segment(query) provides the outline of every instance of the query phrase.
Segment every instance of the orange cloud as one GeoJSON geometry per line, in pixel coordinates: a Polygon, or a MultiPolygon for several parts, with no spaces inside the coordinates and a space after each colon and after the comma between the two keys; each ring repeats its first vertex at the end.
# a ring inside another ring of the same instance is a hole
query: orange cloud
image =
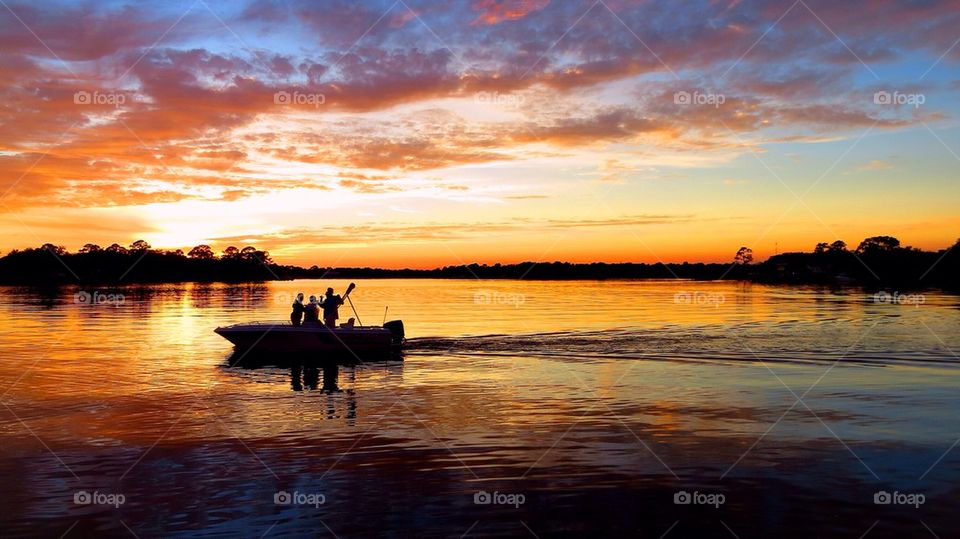
{"type": "Polygon", "coordinates": [[[531,13],[543,9],[549,4],[550,0],[476,0],[472,6],[475,11],[482,12],[471,24],[493,25],[508,20],[515,20],[525,17],[531,13]]]}
{"type": "MultiPolygon", "coordinates": [[[[0,18],[0,213],[163,204],[176,208],[202,202],[244,205],[244,199],[330,191],[329,195],[375,200],[442,189],[497,202],[538,198],[564,199],[552,177],[590,176],[598,163],[612,164],[598,176],[615,188],[635,161],[684,153],[686,166],[705,156],[732,156],[776,142],[839,140],[868,128],[894,130],[946,118],[948,107],[931,98],[923,109],[874,106],[861,64],[928,56],[932,66],[951,67],[960,47],[951,49],[960,17],[954,0],[931,0],[919,6],[885,0],[841,4],[824,0],[808,0],[808,6],[839,32],[856,57],[800,5],[774,29],[769,26],[787,8],[779,3],[705,2],[699,12],[657,2],[607,1],[580,18],[589,4],[540,0],[467,0],[395,4],[391,8],[350,0],[331,0],[318,10],[314,2],[255,0],[222,15],[222,23],[201,8],[184,15],[159,4],[152,10],[90,4],[53,10],[38,4],[7,3],[31,30],[9,15],[0,18]],[[685,106],[674,101],[676,91],[721,93],[725,100],[715,106],[685,106]],[[508,103],[477,99],[479,92],[516,98],[508,103]],[[249,44],[240,48],[223,23],[249,44]],[[441,179],[414,178],[425,170],[441,179]],[[277,101],[279,93],[305,101],[277,101]]],[[[937,91],[936,85],[915,83],[915,91],[937,91]]]]}

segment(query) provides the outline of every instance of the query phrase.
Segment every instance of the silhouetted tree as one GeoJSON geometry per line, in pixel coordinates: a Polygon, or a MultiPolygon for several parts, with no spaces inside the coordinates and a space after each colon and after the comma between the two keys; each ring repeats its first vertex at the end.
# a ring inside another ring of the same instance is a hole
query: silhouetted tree
{"type": "Polygon", "coordinates": [[[830,245],[828,243],[822,242],[821,243],[817,243],[814,249],[814,253],[819,254],[821,254],[825,252],[829,249],[830,245]]]}
{"type": "Polygon", "coordinates": [[[875,236],[864,239],[859,245],[856,250],[857,253],[879,252],[888,251],[886,252],[892,251],[900,247],[900,241],[894,237],[888,236],[875,236]]]}
{"type": "Polygon", "coordinates": [[[41,249],[48,251],[58,256],[62,256],[66,254],[66,249],[62,246],[55,245],[50,243],[46,243],[41,246],[41,249]]]}
{"type": "Polygon", "coordinates": [[[223,252],[223,256],[226,258],[236,258],[239,254],[239,249],[234,246],[228,246],[223,252]]]}
{"type": "Polygon", "coordinates": [[[124,247],[116,243],[112,243],[108,248],[107,246],[106,251],[112,253],[127,254],[128,250],[124,247]]]}
{"type": "Polygon", "coordinates": [[[142,252],[151,249],[151,245],[143,240],[137,240],[131,244],[129,250],[136,252],[142,252]]]}
{"type": "Polygon", "coordinates": [[[837,240],[831,243],[829,247],[829,251],[834,252],[847,252],[847,246],[845,242],[841,240],[837,240]]]}
{"type": "Polygon", "coordinates": [[[245,246],[240,252],[239,257],[246,261],[257,261],[263,263],[271,263],[272,261],[269,256],[268,252],[259,250],[252,246],[245,246]]]}
{"type": "Polygon", "coordinates": [[[90,243],[87,243],[77,252],[82,253],[90,253],[99,252],[103,249],[98,245],[90,243]]]}
{"type": "Polygon", "coordinates": [[[743,245],[737,252],[734,259],[734,262],[739,265],[749,265],[753,260],[753,250],[743,245]]]}
{"type": "Polygon", "coordinates": [[[189,258],[200,259],[211,259],[216,258],[212,249],[209,245],[202,244],[197,246],[196,246],[189,251],[188,256],[189,258]]]}

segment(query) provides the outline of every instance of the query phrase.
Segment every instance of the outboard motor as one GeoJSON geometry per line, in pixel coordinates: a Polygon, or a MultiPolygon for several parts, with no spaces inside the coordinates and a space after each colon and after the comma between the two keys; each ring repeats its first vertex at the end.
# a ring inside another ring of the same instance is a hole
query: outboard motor
{"type": "Polygon", "coordinates": [[[383,323],[383,328],[391,332],[394,345],[400,345],[404,341],[405,335],[403,322],[400,320],[394,320],[383,323]]]}

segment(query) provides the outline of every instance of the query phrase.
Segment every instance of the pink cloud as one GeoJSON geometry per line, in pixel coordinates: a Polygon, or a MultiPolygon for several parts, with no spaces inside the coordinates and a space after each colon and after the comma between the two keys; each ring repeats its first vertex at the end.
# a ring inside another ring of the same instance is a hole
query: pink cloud
{"type": "Polygon", "coordinates": [[[534,12],[542,10],[549,4],[551,0],[476,0],[473,4],[472,9],[481,13],[471,24],[478,25],[493,25],[504,21],[521,19],[534,12]]]}

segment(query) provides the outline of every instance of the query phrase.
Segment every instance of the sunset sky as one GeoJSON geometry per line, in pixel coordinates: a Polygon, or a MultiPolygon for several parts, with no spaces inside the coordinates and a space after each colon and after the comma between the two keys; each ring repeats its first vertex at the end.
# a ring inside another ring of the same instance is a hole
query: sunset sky
{"type": "Polygon", "coordinates": [[[854,245],[866,236],[888,234],[916,247],[940,250],[960,238],[960,98],[960,0],[636,1],[618,0],[394,0],[95,2],[3,2],[0,23],[0,251],[55,242],[74,251],[87,242],[128,244],[142,238],[159,248],[258,246],[280,263],[397,267],[532,260],[601,261],[728,261],[742,244],[753,248],[758,258],[841,238],[854,245]]]}

